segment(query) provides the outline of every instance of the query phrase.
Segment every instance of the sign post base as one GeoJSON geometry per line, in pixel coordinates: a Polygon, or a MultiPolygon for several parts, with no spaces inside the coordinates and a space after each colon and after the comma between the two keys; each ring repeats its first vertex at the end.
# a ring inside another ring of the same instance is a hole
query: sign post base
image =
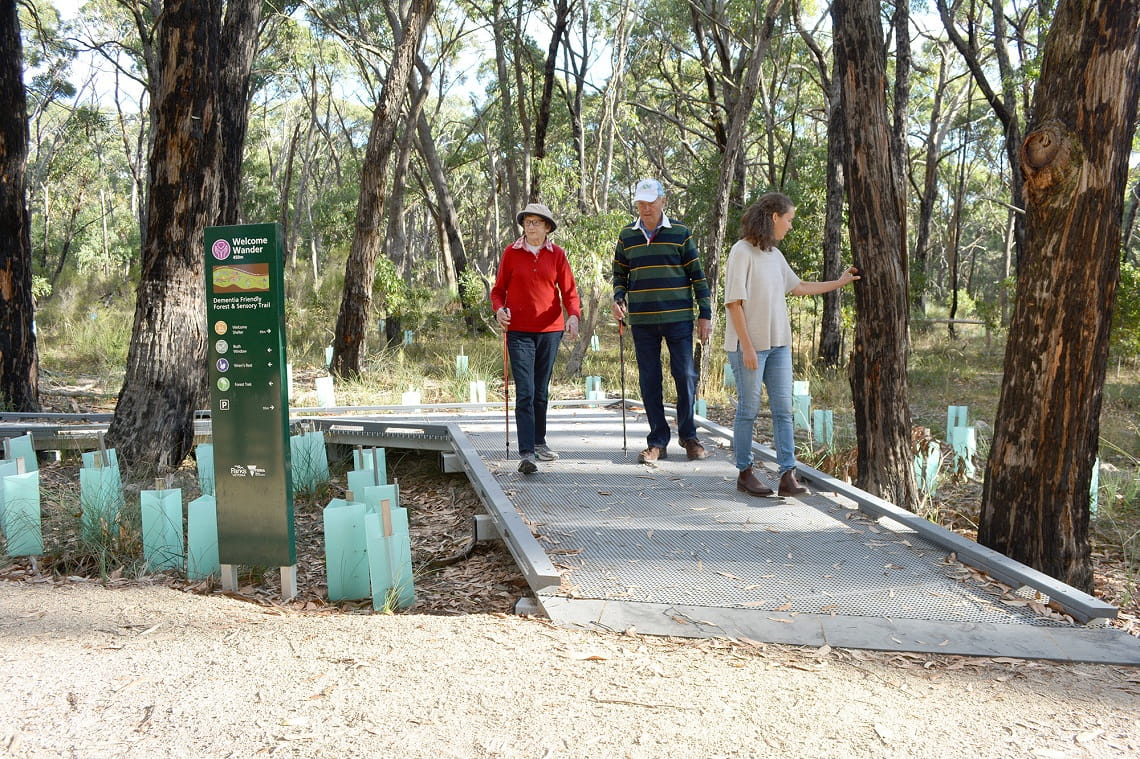
{"type": "Polygon", "coordinates": [[[297,582],[297,564],[280,567],[282,598],[283,601],[289,601],[293,599],[298,595],[297,582]]]}
{"type": "Polygon", "coordinates": [[[238,578],[237,565],[233,564],[220,564],[221,583],[223,591],[232,592],[238,591],[238,578]]]}

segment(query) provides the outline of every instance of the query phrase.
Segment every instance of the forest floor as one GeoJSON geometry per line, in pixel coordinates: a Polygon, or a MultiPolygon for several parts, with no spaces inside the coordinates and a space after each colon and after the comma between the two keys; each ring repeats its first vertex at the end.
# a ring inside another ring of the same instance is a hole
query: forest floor
{"type": "MultiPolygon", "coordinates": [[[[91,563],[76,563],[60,551],[34,567],[20,560],[0,570],[0,756],[31,757],[342,757],[764,757],[1112,757],[1140,755],[1140,671],[1124,667],[799,647],[730,640],[693,640],[562,630],[542,619],[514,616],[512,609],[529,590],[506,549],[495,543],[470,544],[472,517],[483,508],[463,475],[438,473],[434,457],[390,450],[387,463],[411,515],[417,601],[413,609],[393,615],[373,613],[369,602],[331,604],[325,600],[321,506],[344,491],[337,483],[295,506],[299,597],[282,604],[275,572],[243,574],[238,593],[223,593],[214,581],[191,583],[175,576],[137,576],[129,567],[114,567],[102,576],[91,563]]],[[[1128,566],[1105,550],[1094,554],[1098,595],[1128,599],[1117,626],[1140,635],[1128,566]]],[[[73,462],[43,468],[48,489],[77,479],[73,462]]],[[[197,486],[191,469],[178,474],[187,491],[197,486]]],[[[45,534],[45,541],[67,542],[65,534],[45,534]]],[[[969,498],[971,483],[961,483],[960,501],[969,498]]],[[[968,510],[954,506],[968,529],[968,510]]],[[[62,532],[64,521],[45,522],[62,532]]]]}

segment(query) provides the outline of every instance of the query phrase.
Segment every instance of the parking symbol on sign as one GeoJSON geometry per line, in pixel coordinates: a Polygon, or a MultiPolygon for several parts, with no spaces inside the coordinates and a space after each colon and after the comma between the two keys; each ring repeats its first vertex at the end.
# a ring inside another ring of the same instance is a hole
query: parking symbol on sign
{"type": "Polygon", "coordinates": [[[230,404],[229,399],[220,399],[219,402],[219,410],[226,411],[224,410],[229,410],[230,404]]]}

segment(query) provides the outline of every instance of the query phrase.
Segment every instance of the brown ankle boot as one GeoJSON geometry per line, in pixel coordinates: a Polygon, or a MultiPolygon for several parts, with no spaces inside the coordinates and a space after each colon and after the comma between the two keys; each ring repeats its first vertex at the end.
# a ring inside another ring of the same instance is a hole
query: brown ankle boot
{"type": "Polygon", "coordinates": [[[806,494],[808,489],[800,485],[795,476],[795,470],[788,470],[781,476],[778,488],[778,492],[780,496],[796,496],[806,494]]]}
{"type": "Polygon", "coordinates": [[[762,483],[756,476],[753,470],[753,466],[741,471],[738,477],[737,484],[737,490],[753,496],[760,497],[769,496],[773,494],[773,490],[762,483]]]}

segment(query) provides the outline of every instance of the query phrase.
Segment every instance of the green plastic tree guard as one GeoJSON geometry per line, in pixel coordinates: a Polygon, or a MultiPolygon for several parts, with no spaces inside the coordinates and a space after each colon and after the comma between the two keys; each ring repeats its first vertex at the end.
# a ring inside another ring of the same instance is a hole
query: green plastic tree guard
{"type": "Polygon", "coordinates": [[[21,474],[10,475],[4,478],[4,502],[2,527],[6,540],[7,552],[9,556],[34,556],[43,554],[43,541],[42,537],[39,480],[38,470],[21,474]]]}
{"type": "Polygon", "coordinates": [[[290,436],[291,462],[291,473],[294,492],[314,490],[318,484],[329,479],[327,452],[324,442],[323,431],[314,431],[290,436]]]}
{"type": "MultiPolygon", "coordinates": [[[[376,472],[375,478],[361,483],[361,487],[372,485],[381,485],[388,484],[386,461],[386,449],[381,447],[369,448],[357,447],[353,452],[355,471],[376,472]]],[[[350,485],[349,490],[358,490],[350,485]]]]}
{"type": "Polygon", "coordinates": [[[118,466],[107,467],[81,468],[80,473],[81,530],[84,539],[90,542],[99,542],[112,534],[118,523],[118,518],[125,503],[118,466]]]}
{"type": "Polygon", "coordinates": [[[169,569],[181,570],[183,564],[184,556],[182,508],[182,492],[180,488],[157,490],[143,490],[140,494],[140,504],[144,558],[147,567],[152,571],[161,571],[169,569]]]}
{"type": "Polygon", "coordinates": [[[108,448],[104,450],[83,451],[81,455],[83,468],[111,467],[118,467],[117,452],[116,448],[108,448]]]}
{"type": "Polygon", "coordinates": [[[189,580],[198,581],[220,573],[216,500],[213,495],[204,495],[191,501],[187,507],[187,576],[189,580]]]}
{"type": "Polygon", "coordinates": [[[973,477],[975,470],[973,460],[976,450],[976,435],[974,427],[966,426],[959,426],[949,429],[948,441],[953,448],[956,458],[968,477],[973,477]]]}
{"type": "Polygon", "coordinates": [[[816,445],[822,445],[830,449],[834,444],[834,419],[832,410],[817,409],[812,412],[813,430],[813,435],[816,445]]]}
{"type": "Polygon", "coordinates": [[[25,472],[33,472],[38,471],[38,462],[31,433],[20,436],[5,439],[5,458],[9,460],[15,460],[23,458],[24,462],[25,472]]]}
{"type": "Polygon", "coordinates": [[[362,502],[333,498],[323,512],[328,600],[333,601],[363,599],[370,597],[369,568],[365,535],[365,506],[362,502]]]}
{"type": "Polygon", "coordinates": [[[323,430],[313,430],[305,434],[305,438],[313,468],[313,487],[330,479],[330,473],[328,459],[323,430]]]}
{"type": "Polygon", "coordinates": [[[913,464],[918,490],[928,496],[932,496],[936,492],[942,461],[941,445],[936,441],[930,441],[926,452],[916,455],[913,464]]]}
{"type": "Polygon", "coordinates": [[[947,442],[952,442],[949,440],[950,430],[955,428],[968,426],[968,406],[962,406],[952,405],[947,407],[947,442]]]}
{"type": "Polygon", "coordinates": [[[390,500],[384,499],[378,511],[368,511],[365,515],[365,529],[373,606],[374,610],[384,610],[394,608],[408,608],[415,600],[411,567],[410,544],[406,509],[392,509],[390,500]]]}
{"type": "Polygon", "coordinates": [[[195,455],[197,463],[198,478],[200,490],[203,495],[215,495],[215,477],[213,445],[209,443],[202,443],[195,448],[195,455]]]}
{"type": "Polygon", "coordinates": [[[19,464],[16,460],[0,460],[0,530],[3,530],[4,492],[4,478],[13,475],[19,474],[19,464]]]}

